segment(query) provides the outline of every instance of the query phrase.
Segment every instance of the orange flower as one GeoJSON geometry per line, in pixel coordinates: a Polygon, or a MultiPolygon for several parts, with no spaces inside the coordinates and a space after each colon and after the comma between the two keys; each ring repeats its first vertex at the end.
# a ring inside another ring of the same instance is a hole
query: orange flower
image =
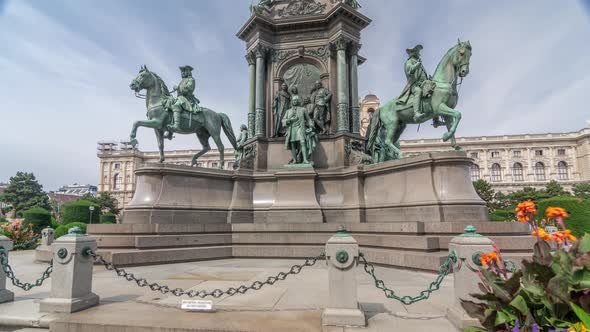
{"type": "Polygon", "coordinates": [[[31,227],[34,225],[31,223],[29,223],[28,226],[31,227]]]}
{"type": "Polygon", "coordinates": [[[550,242],[552,238],[551,237],[543,228],[538,228],[538,232],[536,231],[534,231],[530,234],[534,237],[538,237],[546,241],[550,242]]]}
{"type": "Polygon", "coordinates": [[[483,266],[485,266],[489,265],[489,263],[495,260],[495,261],[499,263],[500,261],[500,259],[497,253],[498,252],[493,251],[492,252],[480,255],[480,261],[483,266]]]}
{"type": "Polygon", "coordinates": [[[546,210],[546,214],[547,218],[565,218],[569,217],[569,215],[566,211],[565,209],[558,207],[548,207],[546,210]]]}
{"type": "Polygon", "coordinates": [[[567,230],[559,231],[558,231],[551,233],[551,237],[559,244],[563,243],[565,239],[567,239],[573,242],[577,241],[577,238],[573,235],[571,234],[571,230],[567,230]]]}
{"type": "Polygon", "coordinates": [[[515,210],[516,211],[519,222],[529,222],[530,220],[530,215],[535,214],[537,212],[535,207],[535,203],[530,200],[525,201],[527,202],[520,202],[515,210]]]}

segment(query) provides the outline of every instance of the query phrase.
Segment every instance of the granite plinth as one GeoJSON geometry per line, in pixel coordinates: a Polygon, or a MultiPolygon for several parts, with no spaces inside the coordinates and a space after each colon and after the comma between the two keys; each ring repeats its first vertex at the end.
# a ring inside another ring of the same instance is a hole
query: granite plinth
{"type": "MultiPolygon", "coordinates": [[[[161,164],[146,164],[136,170],[137,185],[134,197],[125,210],[123,218],[123,224],[170,224],[311,223],[384,223],[417,222],[433,223],[462,221],[479,222],[488,220],[485,204],[474,190],[469,174],[470,159],[462,152],[440,152],[372,165],[343,166],[287,169],[283,168],[285,161],[277,156],[277,169],[228,171],[161,164]]],[[[339,141],[335,137],[333,144],[339,141]]]]}

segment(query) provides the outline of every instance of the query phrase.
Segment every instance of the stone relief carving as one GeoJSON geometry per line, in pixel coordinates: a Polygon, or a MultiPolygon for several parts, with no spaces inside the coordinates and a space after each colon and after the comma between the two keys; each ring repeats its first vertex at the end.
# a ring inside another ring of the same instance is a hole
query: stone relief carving
{"type": "Polygon", "coordinates": [[[245,169],[254,169],[257,152],[257,145],[256,143],[245,146],[243,149],[243,154],[242,158],[240,162],[240,168],[245,169]]]}
{"type": "Polygon", "coordinates": [[[278,10],[278,16],[282,18],[285,17],[299,16],[308,15],[315,15],[322,14],[326,8],[326,4],[319,3],[313,0],[296,0],[290,2],[287,7],[278,10]]]}
{"type": "Polygon", "coordinates": [[[346,139],[344,149],[345,155],[345,159],[348,160],[348,165],[367,165],[372,164],[372,159],[369,155],[364,152],[364,142],[359,140],[351,139],[346,139]]]}
{"type": "Polygon", "coordinates": [[[330,54],[328,46],[321,46],[319,47],[305,48],[305,54],[316,57],[326,64],[327,64],[330,54]]]}
{"type": "Polygon", "coordinates": [[[271,61],[274,62],[281,62],[286,59],[298,53],[298,51],[296,50],[273,50],[271,54],[271,61]]]}

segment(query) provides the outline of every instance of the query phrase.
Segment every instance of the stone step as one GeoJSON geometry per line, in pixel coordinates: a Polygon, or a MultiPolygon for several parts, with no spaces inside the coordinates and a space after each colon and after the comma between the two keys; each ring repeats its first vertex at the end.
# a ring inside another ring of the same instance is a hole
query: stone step
{"type": "Polygon", "coordinates": [[[97,252],[106,260],[113,263],[116,266],[132,266],[141,265],[164,264],[217,259],[232,258],[232,246],[213,246],[211,247],[198,247],[176,248],[146,249],[98,249],[97,252]]]}
{"type": "MultiPolygon", "coordinates": [[[[333,234],[331,233],[271,233],[233,233],[231,242],[235,245],[246,245],[251,244],[266,245],[278,244],[293,245],[324,245],[333,234]]],[[[353,235],[360,245],[376,247],[401,248],[420,250],[439,250],[438,238],[429,236],[419,235],[365,234],[357,234],[353,233],[353,235]]]]}
{"type": "Polygon", "coordinates": [[[232,231],[232,224],[92,224],[87,226],[87,233],[94,235],[113,235],[132,234],[136,235],[147,234],[175,234],[198,233],[228,233],[232,231]]]}
{"type": "Polygon", "coordinates": [[[231,245],[232,238],[231,234],[227,233],[218,234],[214,233],[202,233],[200,234],[191,234],[161,235],[154,234],[152,235],[92,235],[97,241],[99,248],[128,248],[147,249],[173,247],[187,247],[208,246],[231,245]]]}

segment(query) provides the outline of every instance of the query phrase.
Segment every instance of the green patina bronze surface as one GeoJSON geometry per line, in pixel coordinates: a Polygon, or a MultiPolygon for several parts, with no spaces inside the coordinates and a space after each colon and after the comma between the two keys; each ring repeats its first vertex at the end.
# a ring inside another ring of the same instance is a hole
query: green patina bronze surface
{"type": "Polygon", "coordinates": [[[245,124],[242,124],[240,128],[240,134],[236,143],[236,148],[234,151],[234,155],[235,159],[234,168],[238,168],[242,159],[243,159],[244,151],[244,146],[248,139],[249,139],[248,128],[245,124]]]}
{"type": "Polygon", "coordinates": [[[165,162],[164,149],[164,137],[172,138],[172,133],[187,134],[195,134],[202,146],[201,150],[192,157],[192,166],[197,165],[197,159],[210,150],[209,138],[213,138],[220,154],[219,168],[224,168],[224,146],[221,140],[221,129],[225,133],[234,149],[237,149],[237,142],[228,116],[223,113],[217,113],[210,109],[198,105],[199,101],[193,95],[195,86],[194,79],[191,74],[193,68],[189,66],[180,67],[183,78],[178,87],[172,90],[178,92],[178,97],[173,97],[162,79],[155,73],[148,70],[146,66],[142,66],[137,77],[133,79],[130,87],[139,97],[146,97],[147,120],[142,120],[134,122],[130,137],[130,142],[133,146],[137,145],[136,133],[139,126],[154,129],[158,143],[160,162],[165,162]],[[147,91],[145,96],[138,95],[141,90],[147,91]]]}
{"type": "Polygon", "coordinates": [[[347,252],[343,250],[341,250],[336,253],[336,259],[339,263],[343,264],[347,262],[349,260],[349,256],[347,252]]]}
{"type": "Polygon", "coordinates": [[[285,150],[291,150],[292,158],[289,164],[297,164],[312,165],[311,156],[317,144],[318,138],[314,123],[305,107],[303,107],[300,98],[294,89],[291,101],[291,108],[287,112],[283,120],[283,124],[286,129],[285,150]]]}
{"type": "Polygon", "coordinates": [[[468,225],[464,230],[465,233],[464,233],[458,236],[461,237],[481,237],[481,235],[477,233],[476,232],[476,228],[472,225],[468,225]]]}
{"type": "Polygon", "coordinates": [[[469,41],[465,42],[458,41],[443,57],[437,67],[433,77],[429,76],[421,62],[420,57],[421,45],[406,50],[409,56],[404,68],[407,80],[407,84],[400,95],[381,106],[372,118],[369,129],[366,152],[373,157],[373,162],[378,162],[403,158],[399,145],[400,137],[408,124],[420,124],[432,119],[435,127],[445,125],[447,129],[443,136],[444,141],[450,140],[453,147],[457,150],[462,149],[456,144],[455,133],[461,118],[461,113],[454,109],[458,101],[458,86],[469,73],[469,66],[472,49],[469,41]]]}

